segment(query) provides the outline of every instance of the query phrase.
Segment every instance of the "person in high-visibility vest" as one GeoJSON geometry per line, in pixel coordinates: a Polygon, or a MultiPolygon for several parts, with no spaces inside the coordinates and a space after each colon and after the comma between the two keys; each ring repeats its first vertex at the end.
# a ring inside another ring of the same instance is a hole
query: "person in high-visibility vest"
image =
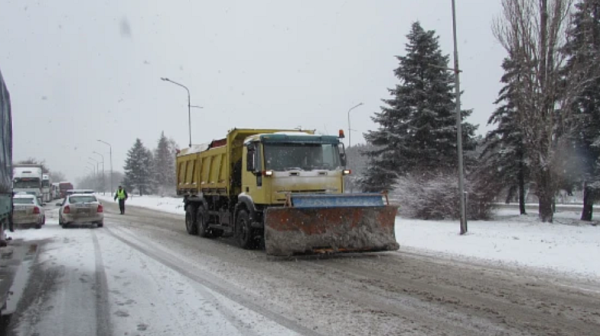
{"type": "Polygon", "coordinates": [[[119,206],[121,215],[125,214],[125,202],[128,198],[128,195],[125,189],[121,186],[119,186],[117,192],[115,193],[114,200],[118,199],[119,203],[119,206]]]}

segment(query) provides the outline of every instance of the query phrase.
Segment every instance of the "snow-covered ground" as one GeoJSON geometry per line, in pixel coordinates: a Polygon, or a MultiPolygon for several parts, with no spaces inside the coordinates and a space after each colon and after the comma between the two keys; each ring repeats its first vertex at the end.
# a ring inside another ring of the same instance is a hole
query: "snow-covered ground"
{"type": "MultiPolygon", "coordinates": [[[[153,196],[152,195],[148,196],[130,196],[126,203],[126,206],[136,206],[160,211],[184,215],[183,203],[182,198],[153,196]]],[[[109,202],[116,203],[112,197],[108,195],[99,195],[98,193],[97,197],[103,202],[109,202]]]]}
{"type": "Polygon", "coordinates": [[[490,261],[495,263],[516,266],[528,266],[547,269],[564,274],[600,278],[600,263],[598,259],[600,252],[600,227],[583,224],[576,220],[579,212],[565,211],[556,213],[555,224],[541,223],[537,218],[537,213],[520,216],[517,209],[497,210],[494,221],[468,221],[468,233],[464,236],[459,236],[459,221],[431,221],[397,218],[396,225],[397,239],[403,250],[410,249],[424,250],[430,253],[490,261]]]}
{"type": "Polygon", "coordinates": [[[296,335],[298,334],[277,323],[198,283],[125,244],[111,235],[109,229],[81,228],[60,229],[56,219],[56,210],[52,210],[50,218],[42,229],[17,230],[10,234],[14,239],[33,240],[47,240],[37,262],[42,268],[38,275],[31,279],[30,283],[44,282],[32,302],[16,322],[16,335],[24,335],[233,335],[296,335]]]}
{"type": "MultiPolygon", "coordinates": [[[[430,221],[396,218],[396,236],[402,250],[416,249],[428,253],[494,262],[494,263],[536,267],[547,269],[565,274],[600,277],[600,263],[597,259],[600,254],[600,226],[594,227],[578,221],[579,211],[560,210],[556,214],[554,224],[540,223],[537,219],[537,213],[531,210],[527,216],[519,216],[517,208],[497,210],[494,221],[468,221],[469,232],[466,236],[459,236],[459,221],[430,221]]],[[[127,204],[155,210],[183,215],[183,205],[180,198],[151,196],[136,196],[128,200],[127,204]]],[[[99,195],[103,202],[114,202],[111,197],[99,195]]]]}

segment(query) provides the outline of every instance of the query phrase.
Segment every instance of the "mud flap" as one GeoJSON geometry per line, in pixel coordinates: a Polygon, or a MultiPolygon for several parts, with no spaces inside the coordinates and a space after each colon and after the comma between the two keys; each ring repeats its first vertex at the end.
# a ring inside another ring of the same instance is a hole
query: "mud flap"
{"type": "Polygon", "coordinates": [[[313,208],[300,208],[290,207],[270,208],[265,211],[265,250],[268,255],[287,256],[298,254],[352,252],[370,252],[399,250],[399,245],[396,240],[394,228],[397,211],[397,207],[391,206],[347,206],[345,207],[313,208]]]}

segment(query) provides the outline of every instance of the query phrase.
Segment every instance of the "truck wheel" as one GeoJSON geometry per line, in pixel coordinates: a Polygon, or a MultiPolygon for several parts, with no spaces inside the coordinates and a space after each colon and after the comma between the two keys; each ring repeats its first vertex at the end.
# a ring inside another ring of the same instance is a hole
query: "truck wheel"
{"type": "Polygon", "coordinates": [[[187,206],[186,209],[185,221],[186,225],[186,231],[191,235],[197,235],[198,233],[198,228],[196,220],[196,215],[194,210],[192,206],[187,206]]]}
{"type": "Polygon", "coordinates": [[[196,222],[199,236],[205,238],[213,238],[214,236],[212,230],[208,228],[208,224],[206,220],[206,216],[204,214],[204,206],[200,205],[196,213],[196,222]]]}
{"type": "Polygon", "coordinates": [[[240,210],[237,215],[235,228],[236,232],[236,238],[238,243],[242,248],[247,249],[254,249],[254,243],[251,225],[250,216],[246,210],[240,210]]]}

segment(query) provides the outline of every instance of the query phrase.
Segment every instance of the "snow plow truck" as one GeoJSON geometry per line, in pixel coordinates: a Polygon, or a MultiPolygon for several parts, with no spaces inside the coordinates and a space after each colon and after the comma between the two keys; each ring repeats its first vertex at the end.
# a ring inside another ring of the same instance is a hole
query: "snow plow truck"
{"type": "Polygon", "coordinates": [[[186,230],[189,234],[209,238],[232,236],[243,249],[252,249],[264,246],[267,255],[288,256],[297,254],[386,251],[397,250],[399,246],[395,238],[394,225],[397,207],[388,205],[386,194],[344,194],[344,176],[352,172],[346,168],[346,158],[342,141],[343,131],[338,135],[317,135],[312,131],[251,129],[232,129],[225,138],[203,145],[195,145],[178,152],[176,159],[177,193],[184,197],[186,230]]]}

